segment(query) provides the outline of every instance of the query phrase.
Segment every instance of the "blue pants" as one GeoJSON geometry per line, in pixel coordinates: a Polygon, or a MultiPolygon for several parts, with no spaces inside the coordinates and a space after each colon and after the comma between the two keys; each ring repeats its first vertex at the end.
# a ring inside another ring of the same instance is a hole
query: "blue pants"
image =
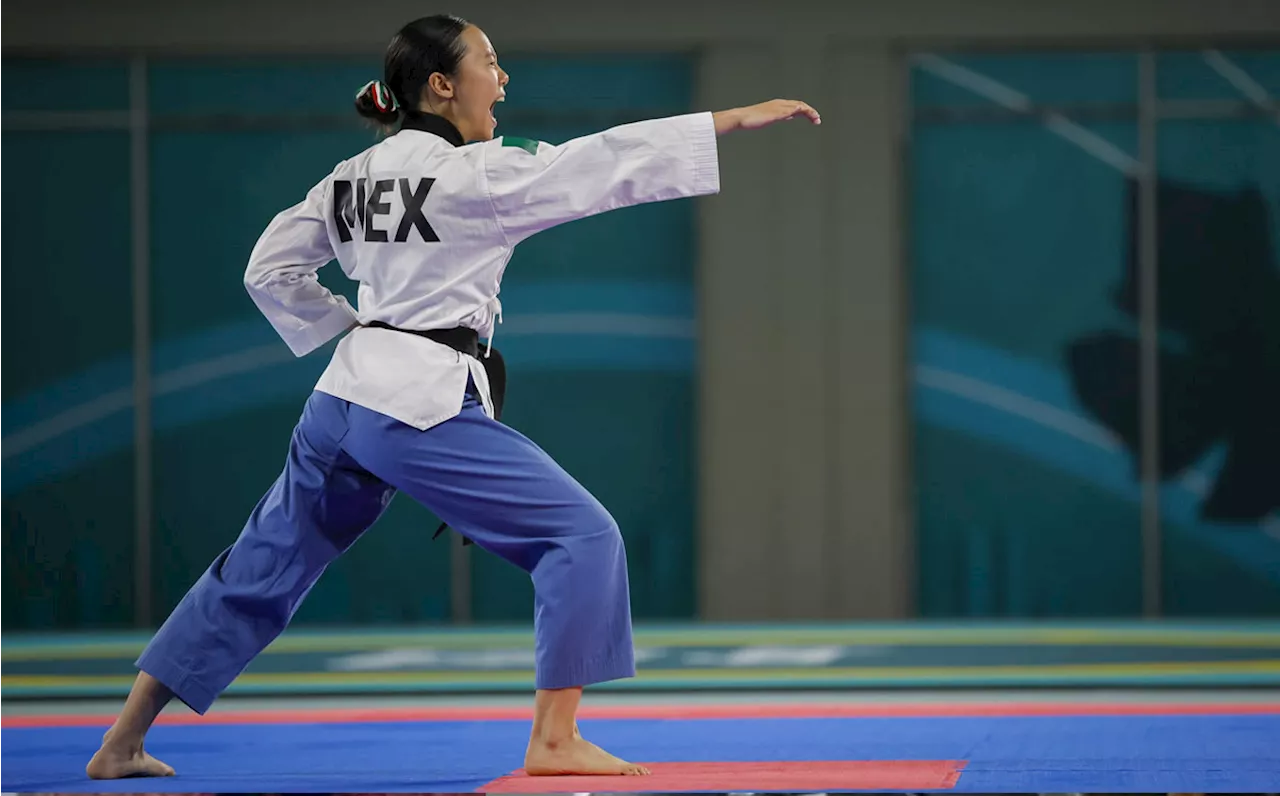
{"type": "Polygon", "coordinates": [[[528,438],[488,417],[469,391],[460,415],[425,431],[324,393],[313,392],[293,434],[285,469],[252,513],[236,542],[213,561],[141,654],[137,666],[163,683],[191,708],[202,714],[245,668],[283,630],[321,573],[377,520],[397,490],[406,493],[478,545],[531,573],[535,592],[536,687],[550,689],[586,685],[635,675],[624,542],[615,521],[599,502],[528,438]]]}

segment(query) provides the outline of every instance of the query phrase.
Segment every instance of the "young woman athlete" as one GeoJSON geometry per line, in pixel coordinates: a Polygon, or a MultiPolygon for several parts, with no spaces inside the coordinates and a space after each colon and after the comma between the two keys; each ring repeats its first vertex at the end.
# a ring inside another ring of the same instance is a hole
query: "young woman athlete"
{"type": "Polygon", "coordinates": [[[604,507],[533,442],[494,419],[494,398],[484,361],[501,315],[500,279],[516,245],[539,231],[616,208],[719,192],[717,136],[799,117],[820,124],[819,113],[803,102],[786,100],[623,125],[559,145],[495,135],[494,108],[504,97],[508,79],[486,34],[461,18],[439,15],[412,21],[397,33],[386,51],[384,80],[368,83],[357,96],[356,109],[395,133],[341,164],[266,228],[249,259],[244,283],[255,304],[298,357],[344,334],[295,427],[283,472],[255,508],[234,544],[213,560],[136,661],[140,672],[120,714],[86,769],[91,778],[173,775],[174,769],[144,752],[144,736],[164,706],[175,697],[201,714],[283,629],[322,572],[376,521],[395,492],[406,492],[471,541],[529,572],[535,589],[536,695],[525,769],[530,775],[648,773],[584,740],[575,719],[583,687],[635,674],[625,550],[618,527],[604,507]],[[316,271],[334,258],[358,285],[358,311],[318,283],[316,271]]]}

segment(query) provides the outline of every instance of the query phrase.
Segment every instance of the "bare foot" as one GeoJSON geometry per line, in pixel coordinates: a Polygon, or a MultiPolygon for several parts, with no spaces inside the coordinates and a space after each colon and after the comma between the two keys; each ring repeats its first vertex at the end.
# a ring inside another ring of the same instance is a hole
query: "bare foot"
{"type": "Polygon", "coordinates": [[[575,728],[574,738],[558,743],[550,743],[539,741],[531,741],[526,754],[524,769],[529,776],[600,775],[642,776],[651,773],[646,768],[621,760],[582,738],[575,728]]]}
{"type": "Polygon", "coordinates": [[[104,737],[103,745],[86,767],[86,773],[92,779],[116,779],[130,777],[153,777],[172,776],[176,773],[172,767],[146,753],[140,744],[133,748],[126,744],[113,743],[108,737],[104,737]]]}

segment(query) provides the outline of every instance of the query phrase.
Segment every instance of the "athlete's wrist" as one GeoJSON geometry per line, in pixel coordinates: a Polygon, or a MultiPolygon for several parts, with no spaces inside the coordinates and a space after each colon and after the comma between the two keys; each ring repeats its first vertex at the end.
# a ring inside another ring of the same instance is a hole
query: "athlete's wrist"
{"type": "Polygon", "coordinates": [[[743,116],[743,108],[735,108],[728,110],[716,112],[712,113],[716,135],[723,135],[741,128],[743,116]]]}

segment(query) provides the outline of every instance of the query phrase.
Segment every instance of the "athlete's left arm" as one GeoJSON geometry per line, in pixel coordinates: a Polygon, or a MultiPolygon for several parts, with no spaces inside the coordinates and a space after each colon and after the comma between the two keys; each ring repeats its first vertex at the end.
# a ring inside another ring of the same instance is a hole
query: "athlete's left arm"
{"type": "Polygon", "coordinates": [[[329,180],[326,179],[312,189],[302,202],[278,214],[259,238],[250,256],[244,279],[245,286],[252,300],[296,356],[300,357],[314,350],[358,323],[357,315],[344,297],[336,296],[319,282],[316,271],[335,257],[328,235],[324,212],[329,180]]]}

